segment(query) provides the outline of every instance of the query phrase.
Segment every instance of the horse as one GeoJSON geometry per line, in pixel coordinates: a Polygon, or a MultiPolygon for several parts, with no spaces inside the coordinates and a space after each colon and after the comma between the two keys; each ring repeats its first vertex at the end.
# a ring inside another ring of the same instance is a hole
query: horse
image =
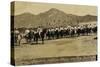
{"type": "Polygon", "coordinates": [[[29,41],[27,42],[32,43],[32,41],[34,36],[34,32],[35,31],[31,30],[30,31],[28,34],[28,39],[29,41]]]}
{"type": "Polygon", "coordinates": [[[47,29],[46,36],[49,41],[51,38],[51,30],[49,29],[47,29]]]}
{"type": "Polygon", "coordinates": [[[46,30],[47,31],[44,27],[44,29],[41,29],[40,33],[41,41],[42,39],[42,44],[44,44],[44,38],[46,34],[46,30]]]}
{"type": "Polygon", "coordinates": [[[19,32],[18,34],[14,34],[14,42],[17,44],[15,45],[19,45],[20,46],[22,38],[22,36],[19,32]]]}

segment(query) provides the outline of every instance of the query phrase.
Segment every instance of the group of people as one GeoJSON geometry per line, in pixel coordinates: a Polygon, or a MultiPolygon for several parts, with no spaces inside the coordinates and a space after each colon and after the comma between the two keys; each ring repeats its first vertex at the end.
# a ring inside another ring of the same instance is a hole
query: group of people
{"type": "Polygon", "coordinates": [[[15,41],[12,41],[18,45],[20,45],[22,39],[24,38],[26,41],[26,42],[31,44],[34,43],[38,44],[38,41],[42,41],[42,45],[44,42],[44,40],[50,40],[64,38],[71,37],[75,37],[79,36],[83,35],[81,36],[85,35],[89,35],[93,33],[97,33],[97,26],[92,26],[91,24],[89,25],[75,26],[70,26],[64,27],[60,26],[62,27],[58,27],[52,28],[54,27],[48,28],[37,27],[39,28],[26,29],[24,32],[25,33],[21,33],[18,29],[15,29],[12,33],[12,39],[15,41]]]}

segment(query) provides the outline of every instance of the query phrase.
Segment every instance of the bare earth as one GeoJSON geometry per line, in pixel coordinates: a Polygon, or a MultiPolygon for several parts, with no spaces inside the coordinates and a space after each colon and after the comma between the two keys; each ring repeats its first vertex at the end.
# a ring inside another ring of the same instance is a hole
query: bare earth
{"type": "MultiPolygon", "coordinates": [[[[65,38],[53,40],[46,40],[44,44],[36,44],[38,45],[32,44],[34,45],[26,44],[21,44],[21,46],[15,46],[15,64],[17,65],[21,65],[25,64],[23,65],[30,64],[35,64],[35,62],[36,61],[38,63],[36,60],[34,61],[34,59],[39,58],[46,58],[59,57],[68,57],[70,58],[72,56],[76,57],[79,56],[94,56],[90,58],[92,58],[97,55],[97,40],[96,40],[93,38],[97,36],[93,35],[90,35],[92,36],[84,36],[69,38],[65,38]]],[[[38,42],[41,43],[41,42],[42,41],[38,42]]],[[[96,59],[95,57],[94,60],[96,59]]],[[[69,58],[65,58],[67,59],[69,58]]],[[[44,63],[46,63],[45,61],[44,63]]]]}

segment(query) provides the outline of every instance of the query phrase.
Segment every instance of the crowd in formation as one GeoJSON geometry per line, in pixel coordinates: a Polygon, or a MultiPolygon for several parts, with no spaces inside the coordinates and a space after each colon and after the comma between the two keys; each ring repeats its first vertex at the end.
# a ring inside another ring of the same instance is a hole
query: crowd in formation
{"type": "Polygon", "coordinates": [[[76,37],[81,36],[85,36],[97,33],[97,26],[96,25],[92,26],[90,23],[89,25],[75,26],[70,26],[64,27],[60,26],[62,27],[58,27],[52,28],[54,27],[49,28],[45,28],[41,27],[35,28],[27,29],[23,32],[21,32],[17,29],[13,29],[15,30],[11,32],[11,34],[13,41],[11,41],[17,45],[20,45],[22,39],[25,39],[26,41],[26,43],[32,44],[33,43],[38,44],[40,40],[41,42],[42,40],[42,45],[44,42],[44,40],[50,40],[63,38],[76,37]]]}

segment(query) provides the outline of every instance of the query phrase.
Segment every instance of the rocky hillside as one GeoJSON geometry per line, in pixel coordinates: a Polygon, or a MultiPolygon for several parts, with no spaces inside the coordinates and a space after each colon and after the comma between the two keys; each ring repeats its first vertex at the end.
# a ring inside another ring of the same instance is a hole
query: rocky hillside
{"type": "Polygon", "coordinates": [[[74,25],[79,24],[77,23],[88,22],[97,21],[97,16],[87,15],[83,16],[79,16],[71,14],[67,14],[62,11],[61,11],[57,9],[53,8],[43,13],[37,14],[39,15],[34,15],[30,13],[24,13],[20,15],[15,16],[11,16],[14,17],[14,24],[16,28],[23,27],[29,27],[27,28],[32,27],[39,27],[37,26],[51,27],[61,26],[74,25]]]}

